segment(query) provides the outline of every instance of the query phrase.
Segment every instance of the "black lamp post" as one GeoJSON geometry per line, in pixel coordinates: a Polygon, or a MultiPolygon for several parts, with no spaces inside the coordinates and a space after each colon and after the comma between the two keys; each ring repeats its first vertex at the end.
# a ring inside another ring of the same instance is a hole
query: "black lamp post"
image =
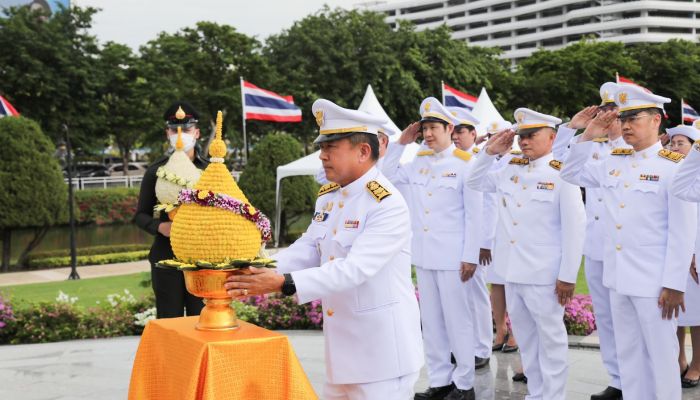
{"type": "Polygon", "coordinates": [[[62,124],[65,133],[66,149],[67,150],[66,157],[66,168],[68,172],[68,199],[69,213],[70,235],[71,272],[67,280],[78,280],[80,277],[77,271],[76,260],[77,254],[75,236],[75,219],[74,212],[73,189],[73,169],[71,155],[72,149],[69,134],[69,130],[67,124],[62,124]]]}

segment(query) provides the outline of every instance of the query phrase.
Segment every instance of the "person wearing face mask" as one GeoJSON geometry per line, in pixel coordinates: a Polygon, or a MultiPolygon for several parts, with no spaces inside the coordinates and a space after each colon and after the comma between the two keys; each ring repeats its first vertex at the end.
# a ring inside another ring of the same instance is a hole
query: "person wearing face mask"
{"type": "MultiPolygon", "coordinates": [[[[168,161],[170,155],[165,155],[151,164],[145,173],[141,185],[138,203],[134,221],[138,227],[155,236],[154,241],[149,253],[149,261],[151,265],[152,286],[155,294],[157,318],[171,318],[184,316],[186,310],[187,315],[198,315],[203,307],[202,300],[192,295],[186,290],[182,270],[156,268],[155,264],[162,260],[174,258],[169,238],[170,234],[171,222],[166,212],[159,212],[154,215],[154,208],[158,203],[155,191],[157,170],[168,161]]],[[[181,138],[183,145],[183,150],[198,169],[204,169],[209,161],[203,157],[203,153],[196,144],[200,134],[197,124],[199,114],[196,109],[187,102],[180,101],[172,104],[166,111],[163,116],[166,125],[165,134],[173,150],[178,138],[178,127],[182,130],[181,138]]]]}

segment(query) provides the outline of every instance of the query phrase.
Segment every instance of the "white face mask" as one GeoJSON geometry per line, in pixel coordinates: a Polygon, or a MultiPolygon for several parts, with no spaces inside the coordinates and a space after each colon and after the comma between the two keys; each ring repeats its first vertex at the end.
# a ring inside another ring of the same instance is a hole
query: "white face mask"
{"type": "MultiPolygon", "coordinates": [[[[188,152],[190,150],[195,146],[196,142],[194,135],[187,134],[183,133],[182,135],[183,149],[184,152],[188,152]]],[[[172,135],[169,135],[169,139],[171,147],[175,150],[178,137],[177,133],[172,135]]]]}

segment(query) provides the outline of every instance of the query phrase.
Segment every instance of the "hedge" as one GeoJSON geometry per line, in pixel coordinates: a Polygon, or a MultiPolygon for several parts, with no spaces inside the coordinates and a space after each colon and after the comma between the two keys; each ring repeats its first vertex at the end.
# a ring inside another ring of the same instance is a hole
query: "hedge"
{"type": "Polygon", "coordinates": [[[81,190],[75,192],[76,210],[77,214],[76,219],[79,224],[95,223],[99,225],[117,223],[131,223],[135,213],[138,201],[139,188],[109,188],[107,189],[99,189],[81,190]]]}
{"type": "MultiPolygon", "coordinates": [[[[120,244],[118,245],[101,245],[77,248],[77,254],[80,256],[97,255],[104,254],[130,252],[149,249],[151,245],[145,244],[120,244]]],[[[61,249],[37,252],[32,252],[28,257],[28,261],[33,261],[38,259],[58,257],[70,257],[70,249],[66,248],[61,249]]]]}
{"type": "MultiPolygon", "coordinates": [[[[102,254],[78,256],[76,259],[76,265],[97,265],[136,261],[146,259],[149,253],[149,250],[140,250],[136,251],[124,252],[118,253],[102,254]]],[[[28,262],[28,266],[31,268],[37,268],[41,267],[48,268],[52,268],[69,266],[71,260],[70,256],[62,256],[60,257],[52,257],[35,259],[28,262]]]]}

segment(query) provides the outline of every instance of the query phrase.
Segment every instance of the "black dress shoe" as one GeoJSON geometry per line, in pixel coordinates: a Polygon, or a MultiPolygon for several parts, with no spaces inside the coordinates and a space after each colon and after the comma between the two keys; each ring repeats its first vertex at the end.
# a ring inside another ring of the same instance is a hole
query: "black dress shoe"
{"type": "Polygon", "coordinates": [[[700,383],[700,379],[696,379],[692,380],[684,377],[681,380],[682,388],[692,388],[696,387],[700,383]]]}
{"type": "Polygon", "coordinates": [[[527,384],[527,378],[525,374],[521,372],[517,373],[515,373],[512,378],[513,381],[517,382],[521,382],[527,384]]]}
{"type": "Polygon", "coordinates": [[[480,369],[485,367],[489,364],[490,360],[490,358],[487,358],[475,357],[475,369],[480,369]]]}
{"type": "Polygon", "coordinates": [[[504,353],[510,353],[515,352],[519,350],[519,348],[517,345],[513,346],[510,346],[506,344],[505,343],[501,351],[504,353]]]}
{"type": "Polygon", "coordinates": [[[438,387],[430,387],[425,391],[421,393],[416,393],[413,400],[442,400],[456,388],[453,382],[449,385],[438,387]]]}
{"type": "Polygon", "coordinates": [[[475,400],[475,392],[473,388],[466,390],[459,389],[455,387],[445,398],[445,400],[475,400]]]}
{"type": "Polygon", "coordinates": [[[508,331],[504,337],[503,342],[497,344],[493,344],[492,347],[492,351],[501,351],[506,344],[509,339],[509,333],[508,331]]]}
{"type": "Polygon", "coordinates": [[[619,400],[623,399],[622,392],[621,390],[610,386],[609,385],[606,389],[596,394],[591,395],[590,400],[619,400]]]}

